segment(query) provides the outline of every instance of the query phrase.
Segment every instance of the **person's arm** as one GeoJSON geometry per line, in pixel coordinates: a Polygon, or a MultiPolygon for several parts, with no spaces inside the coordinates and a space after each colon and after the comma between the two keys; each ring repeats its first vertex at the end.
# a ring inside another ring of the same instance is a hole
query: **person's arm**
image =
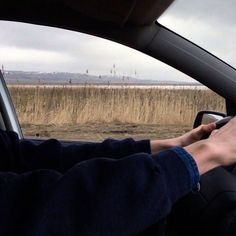
{"type": "Polygon", "coordinates": [[[198,141],[203,135],[212,131],[212,125],[203,125],[179,137],[170,139],[160,140],[144,140],[136,141],[130,138],[122,140],[107,139],[101,143],[73,144],[64,147],[58,140],[52,139],[44,141],[40,144],[35,144],[34,142],[27,140],[19,140],[17,134],[13,132],[7,132],[0,130],[0,149],[2,150],[2,154],[0,158],[0,170],[5,171],[10,171],[19,172],[28,171],[36,169],[54,169],[63,172],[80,162],[94,158],[104,157],[116,159],[136,153],[144,152],[145,153],[157,153],[163,150],[177,146],[185,146],[188,144],[198,141]]]}
{"type": "Polygon", "coordinates": [[[191,156],[181,148],[176,148],[153,155],[142,153],[136,154],[120,159],[97,158],[81,162],[70,169],[64,174],[54,170],[36,170],[19,174],[0,172],[0,209],[0,235],[7,235],[29,235],[124,235],[135,235],[162,219],[169,213],[173,204],[181,197],[190,191],[199,179],[198,172],[196,166],[188,166],[182,159],[187,158],[191,161],[191,156]],[[15,227],[10,227],[13,223],[15,227]]]}
{"type": "Polygon", "coordinates": [[[102,142],[98,143],[92,143],[72,144],[65,146],[58,140],[52,139],[45,141],[38,145],[30,141],[26,141],[24,140],[19,142],[19,156],[21,160],[23,171],[36,169],[43,168],[54,169],[59,171],[64,172],[74,166],[74,165],[84,161],[90,160],[96,158],[108,158],[117,159],[137,153],[151,153],[150,146],[150,141],[148,140],[135,141],[135,140],[131,138],[121,140],[107,139],[102,142]]]}
{"type": "Polygon", "coordinates": [[[236,163],[236,118],[233,118],[224,126],[218,130],[212,133],[208,139],[202,140],[185,147],[185,150],[192,155],[196,163],[197,163],[200,174],[203,174],[212,169],[221,166],[227,166],[232,165],[236,163]]]}
{"type": "MultiPolygon", "coordinates": [[[[64,175],[54,170],[38,170],[22,174],[0,173],[1,186],[0,191],[1,221],[0,233],[5,234],[10,231],[9,235],[17,235],[16,231],[31,235],[39,234],[44,235],[49,232],[53,234],[72,234],[92,235],[98,232],[102,235],[133,235],[148,227],[164,217],[169,213],[173,203],[192,189],[199,179],[198,170],[202,173],[202,166],[208,166],[208,170],[214,167],[210,163],[229,164],[236,162],[235,127],[231,133],[227,127],[222,134],[186,147],[187,152],[179,147],[152,155],[145,153],[137,154],[116,160],[100,158],[82,162],[67,171],[64,175]],[[204,145],[198,148],[208,147],[209,152],[205,160],[200,161],[202,156],[193,150],[199,145],[204,145]],[[230,136],[232,142],[227,142],[227,131],[230,136]],[[10,222],[14,222],[14,227],[9,227],[10,222]],[[189,154],[192,152],[195,162],[189,154]]],[[[230,129],[236,126],[235,124],[231,123],[230,129]]]]}
{"type": "Polygon", "coordinates": [[[178,146],[183,147],[185,147],[191,144],[199,141],[200,139],[206,135],[210,135],[213,130],[214,130],[216,126],[215,123],[209,123],[211,124],[202,125],[178,137],[174,138],[167,139],[161,140],[151,140],[150,142],[151,148],[151,152],[153,153],[157,153],[164,150],[178,146]]]}
{"type": "Polygon", "coordinates": [[[144,140],[136,141],[131,138],[129,138],[122,140],[107,139],[100,143],[82,143],[72,144],[64,146],[60,141],[53,139],[43,141],[39,144],[29,140],[20,140],[15,132],[7,132],[0,129],[0,148],[1,152],[0,161],[0,171],[5,171],[22,172],[37,169],[54,169],[63,172],[80,162],[91,159],[103,157],[116,159],[140,152],[151,153],[150,144],[150,140],[144,140]]]}

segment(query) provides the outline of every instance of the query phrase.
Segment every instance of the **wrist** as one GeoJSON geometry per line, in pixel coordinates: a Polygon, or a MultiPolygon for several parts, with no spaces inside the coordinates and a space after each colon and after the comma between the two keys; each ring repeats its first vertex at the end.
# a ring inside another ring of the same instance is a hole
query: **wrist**
{"type": "Polygon", "coordinates": [[[154,154],[164,150],[178,146],[181,146],[180,140],[177,139],[179,138],[174,138],[172,139],[156,140],[151,140],[150,143],[151,149],[151,153],[154,154]]]}
{"type": "Polygon", "coordinates": [[[184,149],[192,156],[196,163],[198,167],[200,175],[201,175],[216,167],[220,166],[218,155],[215,148],[213,144],[207,140],[203,140],[198,142],[197,142],[186,147],[184,149]]]}

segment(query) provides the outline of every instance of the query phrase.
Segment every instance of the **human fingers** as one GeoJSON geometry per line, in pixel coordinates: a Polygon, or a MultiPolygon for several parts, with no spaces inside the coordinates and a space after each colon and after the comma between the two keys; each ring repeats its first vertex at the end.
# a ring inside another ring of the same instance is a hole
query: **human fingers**
{"type": "Polygon", "coordinates": [[[206,135],[207,136],[211,135],[210,134],[215,128],[216,127],[214,123],[210,123],[212,124],[202,125],[200,125],[200,126],[184,134],[176,139],[177,140],[178,140],[180,144],[178,145],[184,147],[200,140],[206,135]]]}
{"type": "Polygon", "coordinates": [[[224,123],[220,124],[221,127],[217,130],[217,132],[214,132],[214,137],[216,134],[217,133],[217,135],[225,134],[226,135],[236,135],[236,117],[234,118],[232,118],[227,121],[224,123]]]}
{"type": "Polygon", "coordinates": [[[210,135],[212,131],[216,128],[216,124],[215,123],[212,123],[208,124],[203,124],[198,127],[192,131],[193,137],[195,140],[199,140],[203,138],[206,135],[210,135]]]}
{"type": "Polygon", "coordinates": [[[214,123],[209,123],[211,124],[206,124],[201,126],[200,133],[207,134],[205,133],[210,133],[216,128],[216,124],[214,123]]]}

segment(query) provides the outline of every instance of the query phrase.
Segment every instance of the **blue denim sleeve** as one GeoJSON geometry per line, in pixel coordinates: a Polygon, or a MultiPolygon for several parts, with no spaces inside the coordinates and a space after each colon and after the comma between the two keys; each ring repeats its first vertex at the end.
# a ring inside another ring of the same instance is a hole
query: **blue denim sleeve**
{"type": "Polygon", "coordinates": [[[194,159],[193,158],[184,148],[177,146],[177,147],[170,149],[176,153],[185,165],[187,169],[193,184],[193,188],[196,187],[200,188],[199,187],[199,183],[200,177],[199,173],[198,168],[194,159]]]}

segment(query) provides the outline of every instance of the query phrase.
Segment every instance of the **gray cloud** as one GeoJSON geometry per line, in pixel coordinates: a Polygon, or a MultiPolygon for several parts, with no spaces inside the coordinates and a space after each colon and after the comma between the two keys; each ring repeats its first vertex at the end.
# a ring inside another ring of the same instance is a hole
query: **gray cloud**
{"type": "Polygon", "coordinates": [[[183,0],[177,0],[159,20],[159,22],[169,28],[190,40],[224,60],[230,64],[236,66],[236,46],[235,42],[236,36],[236,13],[235,15],[236,0],[226,0],[228,1],[214,0],[201,1],[195,0],[191,1],[183,0]]]}
{"type": "Polygon", "coordinates": [[[135,50],[113,42],[96,37],[60,29],[32,25],[19,23],[5,22],[0,22],[0,27],[5,29],[0,34],[0,54],[6,56],[0,56],[0,63],[6,64],[7,68],[11,69],[24,70],[51,71],[59,71],[84,72],[88,69],[90,73],[97,74],[109,74],[114,63],[116,66],[116,71],[117,75],[126,76],[137,76],[141,78],[154,79],[164,79],[166,75],[170,75],[174,73],[176,78],[176,73],[180,75],[177,77],[181,79],[183,76],[181,72],[172,72],[176,70],[146,55],[135,50]]]}
{"type": "Polygon", "coordinates": [[[1,45],[12,46],[29,49],[46,50],[51,51],[55,51],[70,52],[76,49],[82,50],[85,44],[89,45],[93,39],[83,34],[57,28],[41,26],[15,22],[8,22],[0,21],[0,27],[5,30],[0,31],[0,41],[1,45]],[[82,40],[83,46],[81,43],[82,40]]]}
{"type": "Polygon", "coordinates": [[[189,20],[193,19],[197,20],[201,20],[208,24],[214,23],[217,28],[217,24],[221,24],[226,25],[226,24],[235,25],[236,18],[235,9],[236,5],[236,1],[234,0],[224,0],[226,1],[218,0],[190,0],[192,1],[186,0],[176,0],[169,8],[167,13],[179,18],[184,18],[185,20],[189,20]]]}

